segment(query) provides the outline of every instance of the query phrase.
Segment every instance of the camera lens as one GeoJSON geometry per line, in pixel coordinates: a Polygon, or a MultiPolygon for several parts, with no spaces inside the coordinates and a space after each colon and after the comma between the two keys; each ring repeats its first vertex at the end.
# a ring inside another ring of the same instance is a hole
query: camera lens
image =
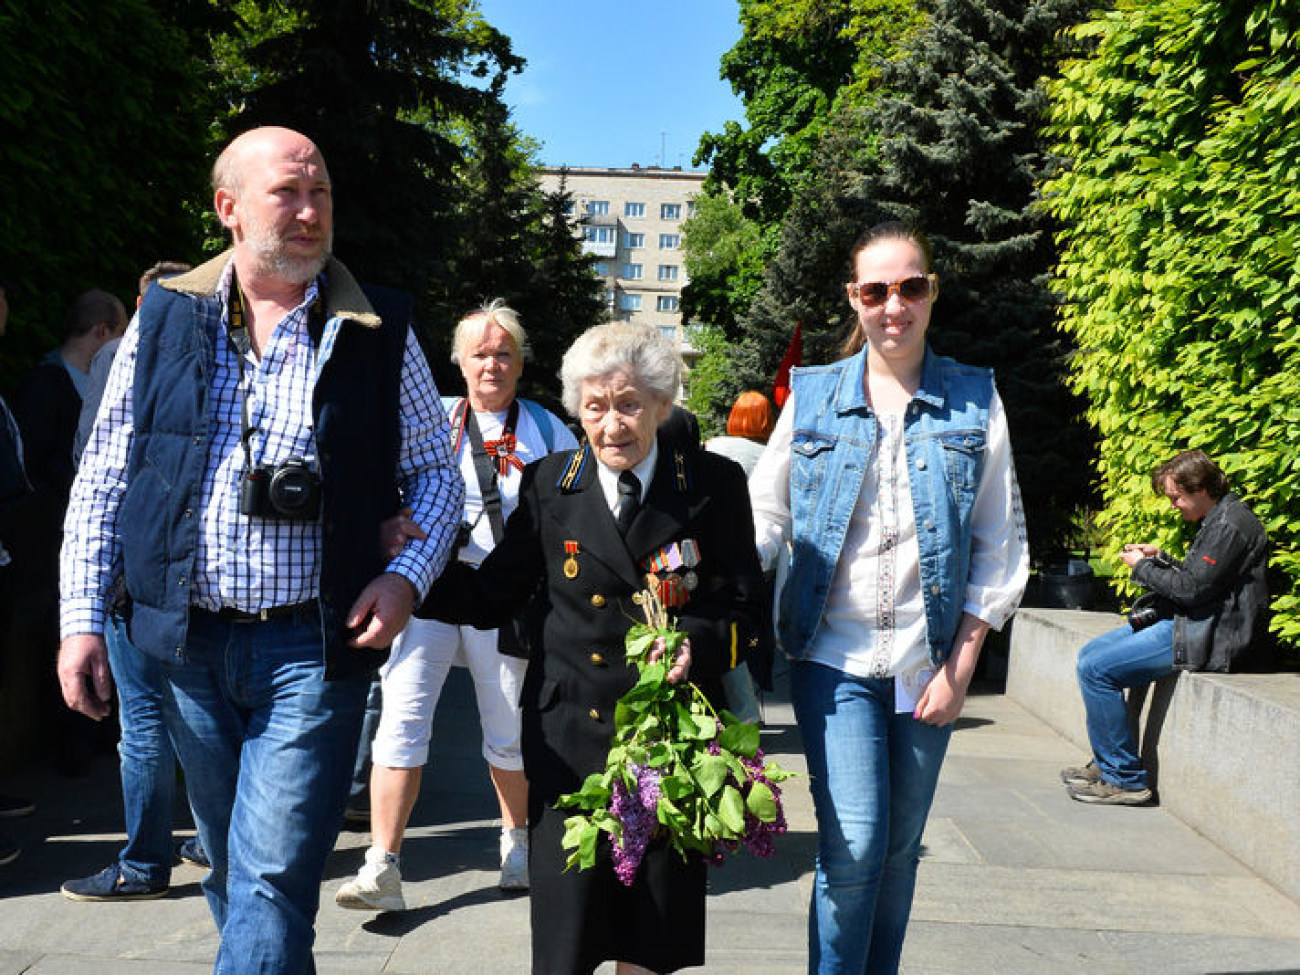
{"type": "Polygon", "coordinates": [[[267,497],[273,507],[285,517],[312,517],[317,497],[315,475],[301,462],[286,461],[273,472],[267,487],[267,497]]]}

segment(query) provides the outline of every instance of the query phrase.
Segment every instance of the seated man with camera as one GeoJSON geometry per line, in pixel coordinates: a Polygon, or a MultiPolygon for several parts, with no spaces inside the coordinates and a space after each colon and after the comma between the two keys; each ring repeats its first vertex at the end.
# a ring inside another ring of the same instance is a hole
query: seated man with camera
{"type": "Polygon", "coordinates": [[[1076,668],[1087,715],[1087,730],[1094,758],[1085,766],[1063,769],[1061,776],[1073,800],[1098,804],[1141,805],[1152,799],[1129,717],[1123,690],[1160,679],[1176,670],[1242,670],[1252,647],[1258,648],[1265,636],[1268,599],[1266,573],[1268,540],[1261,522],[1235,494],[1230,493],[1223,471],[1202,451],[1186,451],[1156,468],[1151,477],[1153,489],[1199,529],[1184,559],[1180,562],[1149,544],[1125,544],[1122,558],[1132,571],[1132,579],[1150,591],[1137,600],[1125,625],[1086,644],[1080,652],[1076,668]]]}

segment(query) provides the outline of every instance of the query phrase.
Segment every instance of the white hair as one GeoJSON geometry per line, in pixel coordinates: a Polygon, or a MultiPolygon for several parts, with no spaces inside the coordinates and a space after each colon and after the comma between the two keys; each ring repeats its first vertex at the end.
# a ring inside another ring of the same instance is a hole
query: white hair
{"type": "Polygon", "coordinates": [[[564,356],[561,370],[563,404],[572,416],[578,417],[580,408],[581,388],[583,381],[605,376],[617,370],[625,371],[656,395],[670,402],[675,398],[681,382],[682,362],[675,345],[654,327],[614,322],[591,327],[577,339],[564,356]]]}
{"type": "Polygon", "coordinates": [[[521,326],[518,313],[508,306],[502,298],[496,298],[465,316],[459,321],[453,335],[450,360],[458,364],[470,345],[481,337],[488,324],[493,323],[506,331],[513,341],[522,361],[527,361],[532,357],[525,330],[521,326]]]}

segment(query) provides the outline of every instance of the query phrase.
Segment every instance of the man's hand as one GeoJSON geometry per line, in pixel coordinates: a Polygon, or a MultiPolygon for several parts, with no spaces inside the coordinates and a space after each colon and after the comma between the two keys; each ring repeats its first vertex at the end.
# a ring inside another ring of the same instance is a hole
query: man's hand
{"type": "Polygon", "coordinates": [[[1147,558],[1153,558],[1160,552],[1156,545],[1145,543],[1136,544],[1130,543],[1125,545],[1121,558],[1129,568],[1133,568],[1139,562],[1147,558]]]}
{"type": "Polygon", "coordinates": [[[66,638],[60,643],[57,672],[65,702],[70,708],[95,720],[101,720],[111,712],[112,682],[105,643],[101,634],[77,634],[66,638]]]}
{"type": "Polygon", "coordinates": [[[380,527],[380,543],[385,556],[390,561],[400,555],[409,539],[422,540],[427,538],[427,533],[411,519],[412,511],[411,507],[403,507],[397,514],[383,522],[380,527]]]}
{"type": "Polygon", "coordinates": [[[411,582],[397,573],[383,573],[366,586],[353,606],[346,621],[348,628],[357,631],[349,644],[356,647],[382,649],[388,647],[408,623],[417,595],[411,582]]]}

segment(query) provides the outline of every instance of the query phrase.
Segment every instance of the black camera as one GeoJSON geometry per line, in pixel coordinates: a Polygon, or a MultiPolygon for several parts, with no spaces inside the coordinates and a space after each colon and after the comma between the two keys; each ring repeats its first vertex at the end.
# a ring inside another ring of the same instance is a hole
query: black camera
{"type": "Polygon", "coordinates": [[[295,520],[314,520],[319,516],[321,478],[305,460],[299,457],[290,457],[276,465],[260,465],[244,472],[240,498],[240,513],[246,516],[295,520]]]}
{"type": "Polygon", "coordinates": [[[1161,617],[1158,607],[1153,604],[1146,605],[1136,605],[1132,607],[1127,615],[1128,622],[1134,632],[1139,632],[1159,621],[1161,617]]]}
{"type": "Polygon", "coordinates": [[[1134,632],[1138,632],[1164,619],[1169,619],[1173,617],[1173,607],[1170,602],[1154,593],[1144,593],[1136,599],[1126,615],[1126,619],[1134,632]]]}
{"type": "Polygon", "coordinates": [[[453,553],[458,553],[470,543],[474,525],[463,520],[458,526],[454,543],[453,553]]]}

